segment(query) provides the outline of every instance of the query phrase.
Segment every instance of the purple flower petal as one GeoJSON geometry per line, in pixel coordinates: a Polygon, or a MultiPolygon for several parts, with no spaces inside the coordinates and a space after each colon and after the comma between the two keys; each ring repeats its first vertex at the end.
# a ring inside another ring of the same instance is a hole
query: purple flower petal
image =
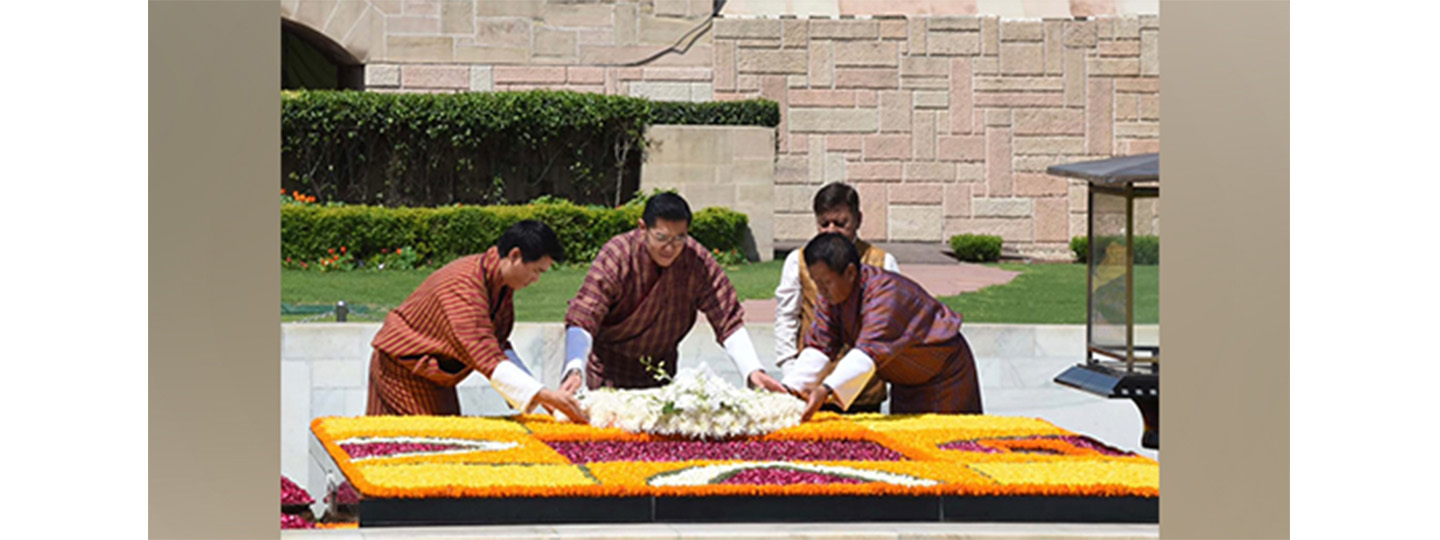
{"type": "Polygon", "coordinates": [[[312,529],[316,526],[311,522],[299,516],[287,514],[282,514],[281,521],[281,529],[312,529]]]}
{"type": "Polygon", "coordinates": [[[360,495],[348,481],[344,481],[337,487],[335,491],[326,501],[332,504],[343,505],[349,505],[358,504],[360,499],[360,495]]]}
{"type": "Polygon", "coordinates": [[[405,442],[365,442],[363,443],[348,443],[340,444],[341,447],[351,459],[358,459],[372,457],[381,457],[399,454],[427,452],[436,452],[464,448],[464,446],[456,444],[405,442]]]}
{"type": "Polygon", "coordinates": [[[977,441],[961,440],[943,444],[939,448],[946,450],[950,450],[985,453],[1002,453],[1002,450],[981,444],[977,441]]]}
{"type": "Polygon", "coordinates": [[[282,474],[282,506],[309,504],[314,502],[312,498],[308,493],[282,474]]]}
{"type": "Polygon", "coordinates": [[[776,467],[743,470],[721,482],[725,484],[770,485],[814,484],[855,484],[864,483],[860,479],[836,475],[776,467]]]}
{"type": "Polygon", "coordinates": [[[744,461],[896,461],[905,459],[902,455],[890,449],[870,441],[835,440],[831,441],[661,441],[641,442],[619,441],[585,442],[549,442],[550,446],[574,463],[629,461],[739,460],[744,461]]]}

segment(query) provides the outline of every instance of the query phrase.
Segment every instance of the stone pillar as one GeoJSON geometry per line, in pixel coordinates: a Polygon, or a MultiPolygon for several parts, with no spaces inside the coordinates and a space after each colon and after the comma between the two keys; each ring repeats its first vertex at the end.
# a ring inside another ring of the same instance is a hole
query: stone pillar
{"type": "Polygon", "coordinates": [[[749,218],[750,238],[747,255],[753,260],[773,260],[775,176],[775,129],[747,126],[698,126],[652,125],[647,134],[650,146],[641,173],[641,189],[647,192],[654,189],[674,189],[686,199],[694,213],[709,206],[723,206],[746,214],[749,218]]]}

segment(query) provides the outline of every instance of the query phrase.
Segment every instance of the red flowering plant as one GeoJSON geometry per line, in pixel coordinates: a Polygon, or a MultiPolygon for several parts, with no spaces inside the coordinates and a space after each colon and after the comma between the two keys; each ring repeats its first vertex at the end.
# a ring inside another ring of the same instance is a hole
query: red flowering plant
{"type": "Polygon", "coordinates": [[[711,254],[717,263],[724,267],[731,268],[748,263],[746,256],[737,249],[732,249],[728,251],[722,251],[718,249],[712,249],[711,254]]]}
{"type": "Polygon", "coordinates": [[[410,246],[393,249],[383,248],[379,254],[373,255],[365,259],[365,268],[378,271],[400,269],[413,269],[421,267],[423,263],[417,251],[410,246]]]}
{"type": "Polygon", "coordinates": [[[328,248],[326,254],[317,260],[313,261],[298,260],[288,257],[282,261],[282,268],[294,270],[313,270],[322,272],[343,271],[353,270],[357,268],[357,260],[347,247],[342,245],[338,248],[328,248]]]}

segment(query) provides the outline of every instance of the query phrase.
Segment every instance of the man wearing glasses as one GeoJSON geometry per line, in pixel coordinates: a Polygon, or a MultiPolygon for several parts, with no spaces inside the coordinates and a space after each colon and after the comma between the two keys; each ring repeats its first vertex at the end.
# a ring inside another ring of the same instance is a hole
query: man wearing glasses
{"type": "Polygon", "coordinates": [[[583,384],[590,388],[647,388],[661,385],[640,360],[646,358],[672,376],[677,372],[678,345],[694,325],[698,312],[704,313],[725,351],[749,385],[783,393],[785,387],[764,372],[743,322],[743,312],[738,296],[728,277],[706,249],[688,235],[692,214],[684,199],[673,193],[660,193],[649,199],[635,230],[614,237],[601,248],[566,314],[566,363],[560,390],[573,393],[583,384]]]}

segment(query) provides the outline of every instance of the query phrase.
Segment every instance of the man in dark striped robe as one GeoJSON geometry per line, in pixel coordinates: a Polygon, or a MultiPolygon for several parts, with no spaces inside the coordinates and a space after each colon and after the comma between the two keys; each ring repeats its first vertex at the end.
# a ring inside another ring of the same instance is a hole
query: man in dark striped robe
{"type": "Polygon", "coordinates": [[[496,245],[483,253],[459,258],[431,274],[400,306],[388,313],[373,342],[366,415],[460,415],[456,385],[473,372],[479,372],[517,410],[530,413],[537,405],[584,422],[585,416],[574,396],[546,388],[529,372],[508,341],[514,323],[513,292],[534,283],[555,261],[564,261],[563,249],[553,230],[539,221],[525,220],[504,231],[496,245]]]}
{"type": "Polygon", "coordinates": [[[891,384],[891,413],[982,413],[978,376],[970,348],[960,332],[962,317],[928,294],[921,286],[900,274],[863,264],[853,244],[840,233],[826,233],[813,238],[804,248],[805,259],[823,299],[805,339],[804,347],[793,370],[784,378],[784,385],[807,397],[806,421],[830,399],[846,410],[874,376],[891,384]],[[841,357],[831,373],[822,380],[819,373],[847,346],[852,348],[841,357]]]}
{"type": "Polygon", "coordinates": [[[785,388],[763,371],[743,321],[743,311],[733,285],[708,251],[688,234],[691,217],[689,206],[678,194],[660,193],[649,199],[635,230],[614,237],[602,247],[566,313],[566,365],[560,389],[574,393],[583,384],[589,388],[643,388],[663,385],[641,360],[646,357],[654,367],[673,377],[678,367],[678,345],[694,325],[698,312],[705,314],[718,341],[749,384],[780,392],[785,388]]]}

